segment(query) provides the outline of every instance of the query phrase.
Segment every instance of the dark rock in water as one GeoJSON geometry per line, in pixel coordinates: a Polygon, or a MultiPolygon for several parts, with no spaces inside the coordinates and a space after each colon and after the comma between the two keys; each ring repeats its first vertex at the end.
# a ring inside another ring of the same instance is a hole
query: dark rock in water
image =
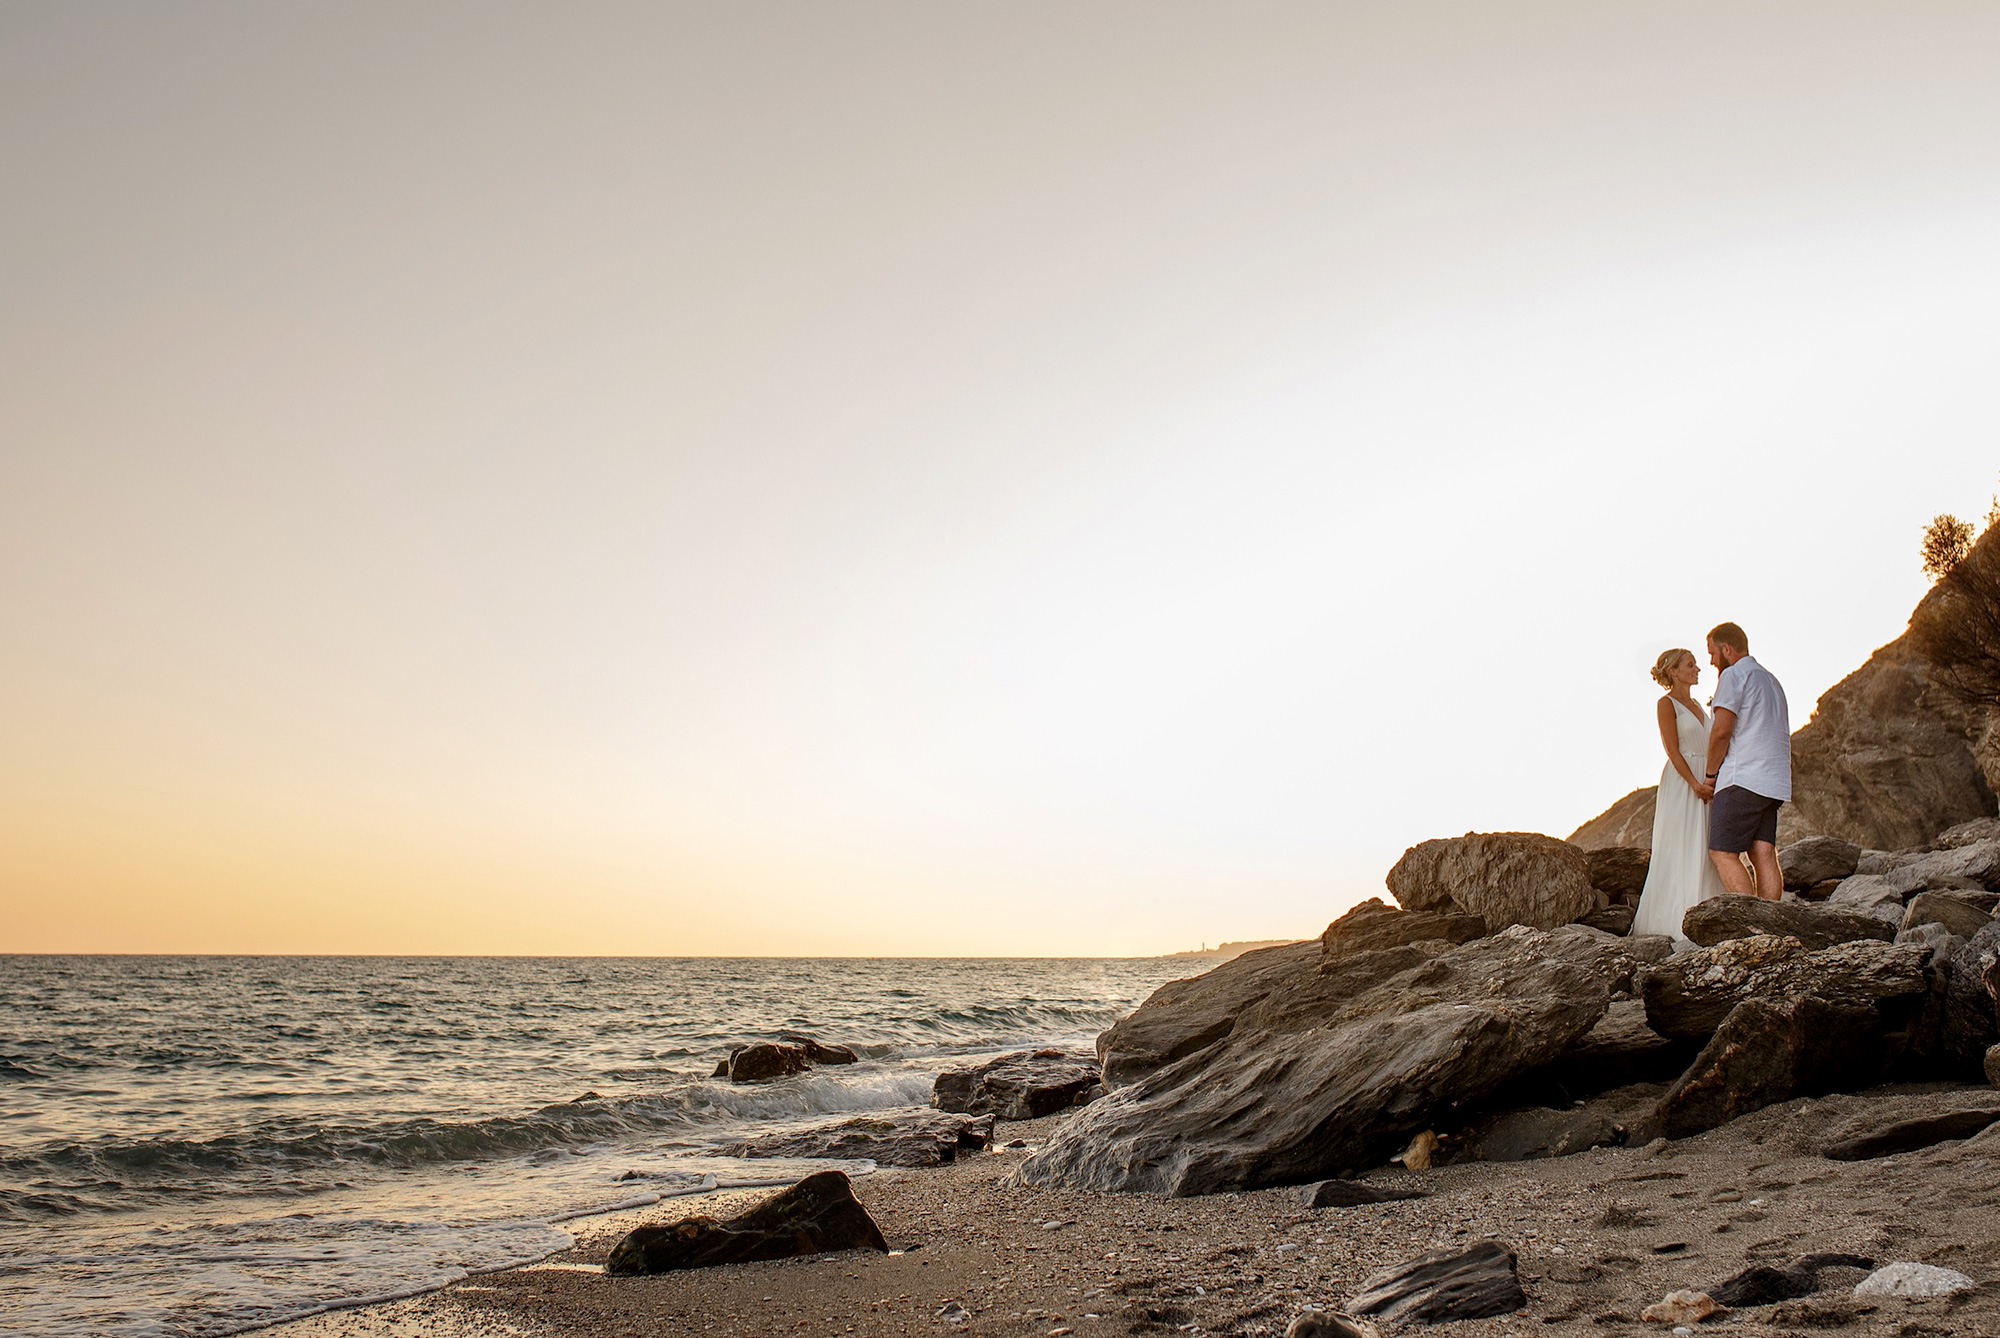
{"type": "Polygon", "coordinates": [[[855,1051],[845,1046],[825,1044],[808,1034],[785,1032],[779,1035],[780,1042],[798,1046],[804,1051],[807,1061],[814,1065],[844,1065],[857,1063],[859,1058],[855,1051]]]}
{"type": "Polygon", "coordinates": [[[816,1173],[726,1222],[705,1216],[690,1217],[669,1225],[642,1226],[627,1234],[613,1249],[604,1267],[607,1275],[637,1275],[854,1249],[870,1249],[887,1254],[888,1246],[876,1224],[855,1197],[847,1175],[837,1170],[816,1173]]]}
{"type": "Polygon", "coordinates": [[[1942,1142],[1969,1138],[2000,1121],[2000,1109],[1981,1108],[1956,1111],[1934,1116],[1896,1122],[1863,1134],[1843,1139],[1829,1145],[1822,1154],[1831,1160],[1854,1161],[1883,1157],[1921,1149],[1942,1142]]]}
{"type": "Polygon", "coordinates": [[[954,1161],[961,1151],[982,1151],[993,1139],[994,1115],[947,1114],[924,1108],[911,1108],[844,1120],[793,1133],[772,1134],[723,1147],[724,1155],[749,1158],[794,1157],[841,1159],[871,1159],[882,1165],[909,1167],[932,1166],[954,1161]]]}
{"type": "Polygon", "coordinates": [[[1343,1208],[1430,1197],[1427,1191],[1382,1185],[1360,1180],[1330,1179],[1303,1186],[1300,1197],[1301,1203],[1308,1208],[1343,1208]]]}
{"type": "Polygon", "coordinates": [[[1636,907],[1642,893],[1650,862],[1650,850],[1643,847],[1627,846],[1606,846],[1586,850],[1586,871],[1590,884],[1608,898],[1611,904],[1636,907]]]}
{"type": "Polygon", "coordinates": [[[1106,1088],[1127,1085],[1229,1036],[1239,1014],[1283,983],[1314,974],[1320,963],[1323,947],[1316,939],[1248,952],[1199,976],[1164,984],[1132,1013],[1099,1036],[1097,1049],[1106,1088]]]}
{"type": "Polygon", "coordinates": [[[935,1080],[931,1103],[940,1110],[976,1114],[992,1113],[1002,1120],[1032,1120],[1088,1101],[1101,1091],[1098,1064],[1090,1057],[1068,1054],[1056,1048],[1005,1054],[974,1066],[944,1070],[935,1080]]]}
{"type": "Polygon", "coordinates": [[[1862,939],[1809,951],[1794,937],[1759,936],[1729,940],[1678,955],[1648,969],[1642,983],[1648,1023],[1657,1032],[1668,1037],[1700,1037],[1712,1034],[1736,1005],[1746,998],[1814,996],[1835,1003],[1859,1007],[1902,998],[1913,1008],[1926,990],[1923,948],[1862,939]]]}
{"type": "Polygon", "coordinates": [[[1683,920],[1683,934],[1702,947],[1761,934],[1797,938],[1806,949],[1813,950],[1864,938],[1887,942],[1895,938],[1896,926],[1877,916],[1858,910],[1797,902],[1769,901],[1745,895],[1720,895],[1689,908],[1683,920]]]}
{"type": "Polygon", "coordinates": [[[1654,1116],[1655,1131],[1673,1139],[1710,1130],[1743,1114],[1802,1095],[1819,1095],[1837,1089],[1860,1090],[1880,1080],[1887,1061],[1882,1018],[1876,1007],[1832,1004],[1815,997],[1775,998],[1751,997],[1737,1004],[1691,1066],[1661,1099],[1654,1116]]]}
{"type": "Polygon", "coordinates": [[[1479,833],[1427,841],[1409,849],[1387,875],[1387,886],[1400,904],[1412,911],[1460,911],[1478,916],[1495,929],[1514,923],[1545,930],[1568,924],[1601,905],[1600,895],[1590,883],[1585,853],[1569,843],[1538,833],[1479,833]]]}
{"type": "Polygon", "coordinates": [[[1349,954],[1380,950],[1435,940],[1456,944],[1483,937],[1489,930],[1484,919],[1459,912],[1408,911],[1391,907],[1375,897],[1359,904],[1330,925],[1321,937],[1323,968],[1349,954]]]}
{"type": "Polygon", "coordinates": [[[1602,909],[1590,912],[1579,918],[1578,923],[1621,936],[1628,933],[1636,917],[1636,908],[1630,905],[1615,904],[1602,909]]]}
{"type": "Polygon", "coordinates": [[[1472,1134],[1465,1152],[1454,1159],[1490,1162],[1513,1162],[1561,1157],[1599,1147],[1623,1144],[1626,1132],[1598,1110],[1559,1110],[1542,1107],[1507,1112],[1490,1120],[1472,1134]]]}
{"type": "Polygon", "coordinates": [[[1907,930],[1929,922],[1939,924],[1952,934],[1969,940],[1992,921],[1992,916],[1966,901],[1946,892],[1927,891],[1918,894],[1907,904],[1900,928],[1907,930]]]}
{"type": "Polygon", "coordinates": [[[1097,1101],[1069,1119],[1014,1173],[1021,1182],[1091,1189],[1190,1195],[1306,1181],[1377,1166],[1442,1115],[1489,1094],[1510,1078],[1555,1058],[1586,1033],[1609,1005],[1610,982],[1631,960],[1593,941],[1593,931],[1570,928],[1544,933],[1514,927],[1424,960],[1414,947],[1359,955],[1358,962],[1416,953],[1418,963],[1356,993],[1341,993],[1341,977],[1313,976],[1318,1005],[1307,1007],[1302,987],[1288,1004],[1264,999],[1224,1040],[1097,1101]]]}
{"type": "Polygon", "coordinates": [[[1784,886],[1792,890],[1808,888],[1825,881],[1843,879],[1855,873],[1861,850],[1858,845],[1829,836],[1817,836],[1795,842],[1780,849],[1779,860],[1784,886]]]}
{"type": "Polygon", "coordinates": [[[1484,1241],[1463,1250],[1435,1252],[1365,1278],[1360,1292],[1348,1301],[1348,1310],[1356,1315],[1376,1317],[1394,1323],[1434,1324],[1509,1314],[1524,1307],[1527,1299],[1518,1278],[1515,1252],[1497,1241],[1484,1241]]]}
{"type": "Polygon", "coordinates": [[[1745,1269],[1719,1285],[1708,1288],[1707,1293],[1715,1302],[1734,1308],[1768,1305],[1809,1295],[1820,1289],[1820,1271],[1830,1268],[1874,1269],[1873,1259],[1856,1255],[1832,1253],[1816,1253],[1803,1256],[1782,1268],[1760,1265],[1745,1269]]]}
{"type": "Polygon", "coordinates": [[[802,1046],[763,1042],[738,1047],[732,1050],[725,1064],[725,1069],[716,1076],[727,1076],[733,1082],[751,1082],[801,1073],[810,1067],[805,1050],[802,1046]]]}

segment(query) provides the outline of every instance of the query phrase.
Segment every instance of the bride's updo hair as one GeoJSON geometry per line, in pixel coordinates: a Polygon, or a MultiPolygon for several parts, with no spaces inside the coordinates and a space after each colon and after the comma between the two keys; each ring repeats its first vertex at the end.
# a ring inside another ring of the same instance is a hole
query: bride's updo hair
{"type": "Polygon", "coordinates": [[[1671,673],[1683,657],[1692,658],[1692,653],[1684,648],[1673,648],[1661,653],[1650,672],[1653,680],[1662,688],[1668,688],[1672,686],[1671,673]]]}

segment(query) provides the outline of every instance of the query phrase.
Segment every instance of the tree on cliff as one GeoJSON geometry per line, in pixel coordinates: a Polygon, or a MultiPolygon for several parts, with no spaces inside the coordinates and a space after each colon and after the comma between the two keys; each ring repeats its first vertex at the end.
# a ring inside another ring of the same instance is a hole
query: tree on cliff
{"type": "MultiPolygon", "coordinates": [[[[1931,528],[1933,532],[1945,520],[1963,528],[1949,534],[1961,544],[1955,556],[1943,567],[1936,585],[1912,617],[1912,638],[1916,649],[1931,666],[1933,680],[1960,699],[1975,706],[2000,707],[2000,527],[1989,527],[1974,544],[1968,527],[1948,516],[1940,516],[1931,528]]],[[[1926,532],[1925,570],[1932,571],[1930,535],[1926,532]]]]}
{"type": "Polygon", "coordinates": [[[1948,513],[1936,516],[1924,532],[1920,550],[1923,571],[1935,581],[1947,576],[1970,553],[1974,540],[1974,528],[1969,524],[1948,513]]]}

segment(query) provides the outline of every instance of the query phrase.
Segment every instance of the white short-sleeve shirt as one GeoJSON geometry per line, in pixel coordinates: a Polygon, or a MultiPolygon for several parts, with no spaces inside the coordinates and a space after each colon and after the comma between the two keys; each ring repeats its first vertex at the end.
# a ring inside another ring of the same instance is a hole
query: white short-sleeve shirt
{"type": "Polygon", "coordinates": [[[1770,799],[1791,799],[1791,761],[1788,704],[1782,687],[1770,672],[1747,655],[1722,672],[1710,707],[1735,712],[1737,722],[1715,786],[1719,790],[1734,785],[1770,799]]]}

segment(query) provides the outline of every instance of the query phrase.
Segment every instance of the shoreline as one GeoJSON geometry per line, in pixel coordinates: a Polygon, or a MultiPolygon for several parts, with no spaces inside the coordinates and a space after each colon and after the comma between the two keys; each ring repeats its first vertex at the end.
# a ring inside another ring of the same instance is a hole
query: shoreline
{"type": "Polygon", "coordinates": [[[1066,1116],[1002,1125],[1002,1141],[1026,1141],[933,1169],[882,1169],[853,1182],[894,1252],[853,1252],[633,1278],[605,1278],[597,1267],[619,1237],[636,1225],[703,1213],[727,1217],[774,1190],[719,1190],[587,1219],[574,1245],[537,1263],[478,1275],[419,1296],[302,1317],[261,1331],[286,1338],[489,1338],[617,1338],[671,1334],[1049,1335],[1063,1329],[1081,1338],[1142,1333],[1278,1334],[1308,1306],[1338,1307],[1368,1274],[1431,1250],[1497,1237],[1516,1251],[1529,1306],[1513,1315],[1436,1326],[1442,1335],[1664,1335],[1670,1326],[1640,1321],[1640,1311],[1672,1289],[1708,1287],[1746,1267],[1828,1249],[1953,1267],[1981,1284],[1972,1292],[1938,1299],[1855,1298],[1845,1277],[1813,1296],[1708,1321],[1699,1332],[1759,1337],[1814,1332],[1925,1338],[2000,1336],[2000,1126],[1973,1138],[1878,1161],[1831,1162],[1819,1150],[1849,1128],[1970,1106],[2000,1107],[1992,1089],[1928,1084],[1785,1102],[1687,1140],[1517,1163],[1464,1163],[1416,1172],[1384,1167],[1366,1179],[1427,1191],[1431,1197],[1342,1209],[1304,1209],[1296,1186],[1181,1199],[1011,1186],[1006,1174],[1066,1116]],[[955,1302],[964,1318],[939,1314],[955,1302]]]}

